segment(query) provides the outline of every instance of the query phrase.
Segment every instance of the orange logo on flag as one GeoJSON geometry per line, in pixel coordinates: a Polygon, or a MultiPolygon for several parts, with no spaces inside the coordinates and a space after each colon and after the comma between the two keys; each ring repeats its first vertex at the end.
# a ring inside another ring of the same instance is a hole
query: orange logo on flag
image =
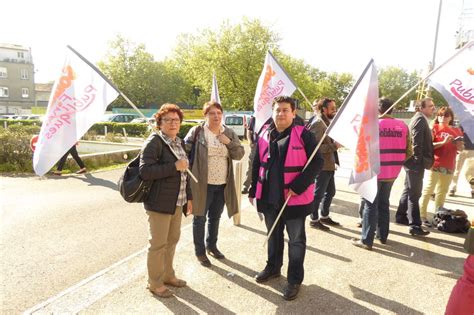
{"type": "Polygon", "coordinates": [[[369,153],[367,149],[367,142],[370,142],[370,135],[366,136],[365,133],[365,127],[368,122],[368,117],[363,115],[358,136],[358,140],[356,149],[355,162],[355,170],[357,173],[361,173],[369,169],[369,162],[368,164],[369,157],[369,153]]]}
{"type": "Polygon", "coordinates": [[[71,66],[67,64],[67,66],[63,68],[63,73],[60,78],[58,82],[58,84],[54,93],[54,95],[52,103],[54,104],[59,97],[59,96],[63,94],[67,88],[69,88],[72,84],[72,80],[76,79],[75,78],[75,75],[73,70],[71,66]]]}
{"type": "Polygon", "coordinates": [[[467,72],[471,75],[474,75],[474,69],[470,68],[468,70],[467,68],[467,72]]]}

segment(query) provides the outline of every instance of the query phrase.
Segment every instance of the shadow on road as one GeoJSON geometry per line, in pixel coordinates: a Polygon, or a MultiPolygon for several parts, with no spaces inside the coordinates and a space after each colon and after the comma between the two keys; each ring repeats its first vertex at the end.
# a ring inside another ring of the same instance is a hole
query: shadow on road
{"type": "Polygon", "coordinates": [[[90,173],[86,173],[83,177],[75,176],[71,177],[75,179],[81,180],[89,184],[89,186],[101,186],[109,188],[118,191],[118,188],[116,183],[111,181],[96,177],[95,177],[90,173]]]}

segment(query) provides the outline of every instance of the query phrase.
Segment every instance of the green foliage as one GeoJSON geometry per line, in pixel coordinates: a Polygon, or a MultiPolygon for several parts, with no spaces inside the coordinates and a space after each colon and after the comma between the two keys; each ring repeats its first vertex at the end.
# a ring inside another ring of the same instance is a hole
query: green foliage
{"type": "Polygon", "coordinates": [[[123,135],[118,133],[107,133],[104,140],[107,142],[112,142],[121,143],[125,141],[123,135]]]}
{"type": "Polygon", "coordinates": [[[14,130],[10,128],[5,129],[0,127],[0,172],[9,172],[13,171],[22,172],[32,172],[32,161],[33,153],[30,148],[30,143],[31,135],[21,128],[17,128],[14,130]]]}
{"type": "Polygon", "coordinates": [[[197,123],[182,123],[178,135],[179,138],[184,139],[188,132],[193,126],[198,125],[197,123]]]}
{"type": "MultiPolygon", "coordinates": [[[[381,68],[378,75],[379,87],[379,96],[382,97],[383,96],[388,98],[395,102],[397,100],[408,90],[419,80],[417,72],[408,73],[405,69],[392,66],[388,66],[390,67],[381,68]]],[[[409,107],[410,100],[416,100],[416,91],[413,91],[402,100],[396,107],[398,109],[405,109],[409,107]]]]}
{"type": "Polygon", "coordinates": [[[7,126],[7,127],[14,126],[14,125],[33,126],[37,126],[40,128],[42,124],[43,123],[39,120],[16,120],[4,119],[0,119],[0,128],[4,128],[6,122],[7,126]]]}
{"type": "Polygon", "coordinates": [[[212,84],[212,75],[214,71],[217,77],[220,96],[225,109],[246,110],[253,108],[253,100],[258,79],[262,69],[266,51],[277,48],[278,35],[265,26],[257,19],[244,19],[242,23],[235,25],[225,22],[218,31],[207,29],[202,31],[197,35],[185,34],[180,36],[173,55],[176,65],[189,83],[202,89],[201,95],[196,101],[199,105],[209,100],[212,84]]]}
{"type": "Polygon", "coordinates": [[[22,132],[27,134],[28,135],[36,135],[40,133],[40,129],[41,127],[37,125],[24,125],[16,124],[14,125],[9,125],[7,129],[14,132],[22,132]]]}
{"type": "Polygon", "coordinates": [[[107,127],[107,133],[119,133],[123,135],[123,130],[124,128],[128,136],[139,137],[145,134],[148,134],[148,128],[147,124],[141,123],[126,123],[104,122],[100,122],[102,123],[97,123],[92,126],[89,130],[94,132],[98,135],[105,135],[105,127],[107,127]]]}
{"type": "MultiPolygon", "coordinates": [[[[139,107],[147,107],[153,104],[158,105],[168,102],[177,102],[186,100],[182,93],[191,89],[176,68],[175,64],[171,62],[156,62],[151,54],[148,52],[143,44],[136,44],[118,35],[110,44],[109,50],[104,61],[99,61],[98,66],[133,103],[139,107]]],[[[111,104],[116,107],[127,103],[120,97],[111,104]]]]}

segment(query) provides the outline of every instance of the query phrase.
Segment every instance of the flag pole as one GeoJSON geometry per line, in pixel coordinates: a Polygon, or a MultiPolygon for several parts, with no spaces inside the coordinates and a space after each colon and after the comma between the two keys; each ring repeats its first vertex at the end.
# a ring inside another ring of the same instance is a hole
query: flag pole
{"type": "Polygon", "coordinates": [[[300,93],[304,98],[309,105],[311,109],[312,108],[312,104],[308,99],[301,89],[298,87],[297,88],[300,93]]]}
{"type": "MultiPolygon", "coordinates": [[[[373,62],[373,59],[371,59],[361,75],[358,80],[354,85],[349,94],[345,99],[340,109],[327,127],[317,146],[308,159],[304,167],[302,172],[305,170],[314,157],[317,151],[321,145],[323,140],[324,140],[332,126],[340,115],[347,103],[348,103],[354,92],[362,80],[369,68],[373,62]]],[[[288,196],[277,217],[271,229],[268,234],[266,239],[264,242],[263,247],[267,244],[269,239],[279,220],[291,196],[288,196]]]]}
{"type": "Polygon", "coordinates": [[[411,88],[401,96],[398,100],[394,102],[390,108],[385,112],[382,115],[382,116],[387,114],[393,108],[404,98],[410,93],[419,85],[426,80],[441,68],[457,56],[463,51],[469,47],[474,44],[474,40],[468,43],[449,58],[439,66],[428,73],[425,77],[420,80],[411,88]]]}
{"type": "MultiPolygon", "coordinates": [[[[146,116],[136,107],[134,103],[107,78],[96,66],[91,63],[84,57],[69,45],[67,45],[67,49],[68,48],[93,69],[109,84],[136,110],[140,116],[146,120],[148,125],[152,128],[157,135],[166,143],[167,143],[160,134],[155,131],[152,125],[148,121],[146,116]]],[[[187,167],[186,171],[195,182],[198,183],[198,181],[191,171],[187,167]]],[[[173,149],[172,149],[170,145],[169,147],[172,153],[179,161],[179,157],[173,149]]]]}

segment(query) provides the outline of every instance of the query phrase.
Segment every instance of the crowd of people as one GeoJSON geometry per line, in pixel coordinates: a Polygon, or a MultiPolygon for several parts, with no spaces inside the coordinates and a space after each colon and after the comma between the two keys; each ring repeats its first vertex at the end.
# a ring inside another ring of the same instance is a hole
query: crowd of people
{"type": "MultiPolygon", "coordinates": [[[[149,222],[148,273],[148,289],[158,297],[169,297],[174,295],[168,286],[183,287],[187,283],[175,275],[173,261],[176,245],[179,239],[182,215],[193,215],[193,237],[196,262],[205,267],[213,267],[208,255],[222,260],[226,257],[218,248],[219,223],[225,204],[229,218],[239,212],[235,185],[232,161],[244,158],[244,148],[235,132],[223,124],[223,109],[221,104],[212,101],[204,104],[203,111],[205,122],[190,129],[184,139],[177,137],[184,115],[176,104],[164,104],[155,115],[158,131],[150,135],[141,151],[140,174],[144,180],[153,180],[149,195],[144,203],[149,222]],[[197,184],[186,174],[190,170],[198,180],[197,184]]],[[[309,227],[325,231],[340,224],[330,217],[331,203],[336,191],[334,175],[339,163],[338,150],[342,146],[324,133],[337,112],[336,101],[326,97],[313,103],[314,115],[307,123],[296,122],[296,100],[286,96],[279,96],[272,101],[272,117],[258,130],[254,130],[255,121],[251,118],[247,135],[250,146],[249,168],[242,190],[263,217],[268,234],[267,259],[264,268],[256,274],[255,281],[261,283],[280,276],[284,253],[284,230],[288,235],[288,257],[287,284],[283,290],[283,299],[290,300],[296,298],[304,278],[304,262],[306,250],[306,238],[305,227],[306,217],[310,216],[309,227]],[[320,146],[313,159],[309,159],[321,140],[320,146]],[[285,210],[279,218],[279,212],[285,205],[285,210]]],[[[393,183],[404,167],[406,174],[405,185],[396,214],[395,223],[407,225],[412,236],[427,236],[430,223],[427,213],[428,200],[435,193],[435,209],[442,208],[448,192],[454,194],[459,174],[456,168],[456,156],[463,151],[466,137],[461,130],[453,126],[454,115],[450,107],[441,107],[436,113],[434,124],[430,129],[430,121],[436,110],[432,99],[426,98],[419,103],[418,110],[408,126],[402,121],[391,116],[393,102],[381,97],[379,105],[380,172],[378,176],[378,189],[375,201],[361,199],[361,237],[351,241],[354,246],[370,250],[376,237],[383,245],[388,241],[390,220],[389,200],[393,183]],[[428,182],[424,186],[423,179],[425,170],[431,170],[428,182]]],[[[457,164],[462,165],[461,157],[457,164]]],[[[471,156],[463,154],[464,159],[471,156]]]]}

